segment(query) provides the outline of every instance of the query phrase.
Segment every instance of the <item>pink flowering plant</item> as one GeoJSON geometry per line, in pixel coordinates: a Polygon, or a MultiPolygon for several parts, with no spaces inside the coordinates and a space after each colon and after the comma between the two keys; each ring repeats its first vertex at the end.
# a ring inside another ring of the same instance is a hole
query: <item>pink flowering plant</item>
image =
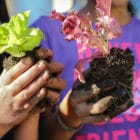
{"type": "Polygon", "coordinates": [[[79,80],[84,83],[85,81],[82,75],[83,67],[87,61],[88,61],[92,58],[96,58],[101,57],[108,56],[110,52],[108,45],[108,40],[118,37],[121,35],[121,29],[119,23],[115,18],[110,16],[111,2],[111,0],[96,0],[96,15],[97,19],[95,23],[95,28],[93,28],[91,19],[90,18],[90,13],[84,14],[79,11],[73,11],[67,15],[63,15],[62,13],[57,12],[54,10],[51,12],[50,17],[50,18],[60,20],[62,23],[62,27],[61,32],[65,34],[67,40],[74,40],[81,46],[80,50],[77,51],[80,52],[84,52],[85,49],[90,46],[91,48],[95,48],[95,53],[87,58],[83,60],[79,60],[75,67],[75,70],[77,73],[79,80]]]}
{"type": "Polygon", "coordinates": [[[81,11],[74,11],[65,16],[65,15],[62,14],[53,10],[50,15],[51,18],[54,19],[60,20],[62,23],[62,34],[63,32],[66,36],[66,39],[69,40],[77,40],[75,41],[79,44],[81,44],[82,50],[88,46],[93,47],[91,48],[96,48],[101,51],[102,51],[104,57],[105,56],[109,54],[108,41],[108,40],[112,39],[121,35],[121,30],[118,22],[115,18],[110,16],[111,0],[96,0],[97,6],[96,4],[97,22],[94,24],[96,25],[95,29],[93,28],[89,13],[85,14],[79,12],[81,11]]]}

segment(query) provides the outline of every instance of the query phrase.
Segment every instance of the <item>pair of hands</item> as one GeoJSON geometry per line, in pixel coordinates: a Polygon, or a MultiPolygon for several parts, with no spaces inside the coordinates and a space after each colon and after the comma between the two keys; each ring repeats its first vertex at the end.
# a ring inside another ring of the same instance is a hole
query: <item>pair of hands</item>
{"type": "MultiPolygon", "coordinates": [[[[50,75],[58,75],[62,72],[63,66],[59,63],[50,62],[53,57],[53,53],[48,50],[41,49],[36,52],[39,60],[35,65],[31,58],[25,58],[9,70],[8,71],[4,70],[0,77],[0,105],[1,109],[0,116],[5,115],[5,116],[0,118],[0,126],[3,130],[0,135],[1,136],[10,129],[16,125],[19,124],[29,116],[31,111],[36,109],[33,108],[45,97],[51,99],[52,107],[59,98],[59,93],[65,86],[65,81],[57,77],[50,77],[50,75]],[[46,59],[47,61],[41,59],[46,59]]],[[[103,98],[99,100],[93,101],[97,94],[101,94],[106,91],[113,89],[116,84],[114,80],[108,80],[106,81],[102,81],[99,83],[93,83],[90,90],[86,90],[86,88],[78,89],[79,81],[76,81],[72,90],[69,92],[61,103],[59,108],[59,112],[61,116],[64,123],[71,127],[76,127],[82,124],[89,123],[96,123],[111,119],[113,117],[125,111],[130,106],[132,102],[128,102],[127,98],[121,105],[113,109],[114,114],[107,113],[109,114],[103,114],[108,108],[110,104],[114,101],[116,93],[120,95],[120,97],[124,97],[127,93],[124,87],[122,87],[112,91],[112,94],[103,98]]]]}
{"type": "MultiPolygon", "coordinates": [[[[65,81],[57,76],[53,77],[50,76],[54,74],[58,75],[60,74],[63,68],[62,64],[55,62],[51,62],[52,58],[53,58],[53,54],[50,50],[40,49],[36,51],[36,55],[39,59],[37,63],[35,65],[33,61],[30,57],[24,58],[17,64],[12,67],[11,69],[7,70],[4,69],[0,77],[0,116],[4,116],[0,118],[0,128],[1,130],[0,135],[1,137],[12,128],[18,124],[19,124],[29,116],[32,111],[37,112],[38,112],[42,111],[35,106],[44,98],[49,98],[54,105],[56,101],[57,101],[60,95],[59,96],[59,91],[65,87],[65,81]],[[63,83],[59,86],[58,87],[59,84],[57,83],[63,83]],[[55,89],[54,91],[52,90],[55,89]],[[55,90],[58,89],[57,91],[55,90]]],[[[54,106],[52,105],[53,106],[48,106],[50,107],[54,106]]]]}

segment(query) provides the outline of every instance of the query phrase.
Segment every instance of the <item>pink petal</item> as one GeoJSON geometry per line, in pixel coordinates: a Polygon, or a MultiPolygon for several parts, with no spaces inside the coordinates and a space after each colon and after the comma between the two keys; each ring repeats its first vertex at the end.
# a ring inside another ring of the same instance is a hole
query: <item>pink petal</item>
{"type": "Polygon", "coordinates": [[[111,0],[96,0],[97,6],[96,4],[96,8],[97,10],[99,15],[101,16],[106,15],[110,16],[111,2],[111,0]]]}
{"type": "Polygon", "coordinates": [[[102,30],[108,34],[108,39],[112,39],[120,36],[121,34],[121,28],[119,23],[118,20],[112,17],[104,16],[98,18],[98,22],[96,24],[97,29],[101,31],[102,30]]]}
{"type": "Polygon", "coordinates": [[[58,12],[55,11],[57,10],[52,10],[50,14],[50,18],[59,20],[64,21],[65,17],[64,15],[58,12]]]}

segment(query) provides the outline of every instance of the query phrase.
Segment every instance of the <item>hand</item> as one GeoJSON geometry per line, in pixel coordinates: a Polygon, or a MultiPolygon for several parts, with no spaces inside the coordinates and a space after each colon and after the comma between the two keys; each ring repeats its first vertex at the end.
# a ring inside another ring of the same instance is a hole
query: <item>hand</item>
{"type": "Polygon", "coordinates": [[[127,90],[122,86],[121,86],[117,88],[113,88],[116,86],[116,82],[113,80],[108,79],[97,83],[93,83],[90,88],[86,88],[86,87],[83,83],[83,85],[77,80],[73,88],[66,96],[60,105],[59,110],[60,116],[65,124],[66,124],[71,127],[76,127],[82,124],[89,123],[93,124],[98,123],[103,121],[107,121],[119,114],[123,112],[131,106],[133,102],[132,103],[132,98],[128,96],[127,90]],[[115,105],[116,102],[116,107],[115,105]]]}
{"type": "Polygon", "coordinates": [[[18,140],[23,138],[20,136],[24,136],[24,139],[38,139],[38,128],[39,114],[43,112],[43,117],[45,112],[46,113],[51,112],[53,107],[58,100],[60,96],[60,91],[64,88],[66,84],[64,80],[58,77],[60,73],[61,73],[63,69],[63,65],[60,63],[50,61],[53,59],[53,55],[52,51],[41,48],[36,51],[36,58],[37,60],[44,59],[47,63],[47,69],[49,73],[49,77],[46,82],[44,86],[43,86],[46,90],[46,94],[44,98],[30,111],[30,115],[21,123],[16,127],[16,131],[14,133],[14,139],[18,140]]]}
{"type": "Polygon", "coordinates": [[[44,98],[46,92],[44,88],[42,88],[43,86],[46,82],[49,76],[48,71],[46,71],[47,67],[47,65],[45,61],[40,61],[34,65],[33,64],[32,60],[29,58],[24,58],[24,59],[14,66],[9,70],[8,71],[4,70],[3,71],[0,77],[0,111],[0,116],[4,116],[0,118],[0,126],[2,131],[1,132],[0,136],[4,135],[6,132],[16,125],[23,121],[28,115],[31,110],[40,100],[44,98]]]}
{"type": "Polygon", "coordinates": [[[43,59],[47,61],[48,63],[47,67],[50,75],[48,80],[47,81],[45,85],[45,88],[47,88],[47,93],[44,99],[40,102],[36,108],[36,109],[40,110],[40,106],[42,108],[45,108],[46,112],[51,111],[54,106],[59,99],[60,95],[60,92],[64,89],[66,85],[66,81],[63,79],[59,77],[59,76],[63,70],[63,65],[59,62],[52,62],[53,56],[54,55],[52,51],[48,49],[41,48],[36,51],[36,55],[37,59],[43,59]]]}

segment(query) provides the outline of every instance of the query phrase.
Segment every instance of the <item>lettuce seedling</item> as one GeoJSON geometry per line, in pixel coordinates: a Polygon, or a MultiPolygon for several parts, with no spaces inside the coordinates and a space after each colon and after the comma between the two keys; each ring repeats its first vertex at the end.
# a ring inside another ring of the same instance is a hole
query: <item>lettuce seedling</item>
{"type": "Polygon", "coordinates": [[[38,28],[29,28],[28,25],[28,20],[30,15],[30,11],[26,11],[22,13],[17,13],[15,16],[11,17],[10,21],[8,23],[4,23],[0,25],[0,54],[7,53],[15,57],[23,57],[26,53],[26,51],[30,51],[34,49],[35,47],[39,46],[41,41],[44,37],[43,32],[38,28]]]}

